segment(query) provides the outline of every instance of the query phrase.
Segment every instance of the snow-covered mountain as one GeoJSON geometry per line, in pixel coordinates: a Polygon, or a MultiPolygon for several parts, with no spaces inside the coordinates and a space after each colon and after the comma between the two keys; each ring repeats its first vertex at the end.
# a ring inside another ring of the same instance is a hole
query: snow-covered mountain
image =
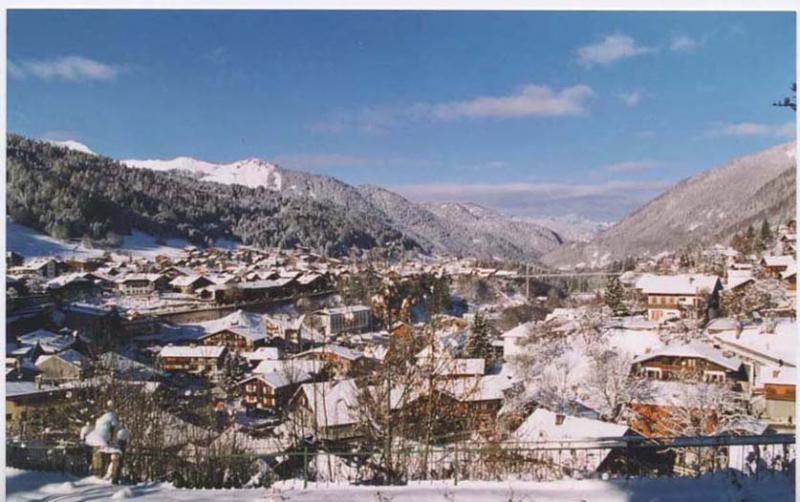
{"type": "Polygon", "coordinates": [[[170,160],[123,160],[122,163],[131,167],[142,168],[159,171],[175,171],[190,175],[200,180],[225,184],[236,184],[253,188],[262,187],[279,191],[283,188],[283,180],[280,170],[276,165],[260,159],[247,159],[227,164],[220,164],[208,162],[187,157],[180,157],[170,160]]]}
{"type": "Polygon", "coordinates": [[[752,224],[757,226],[765,218],[773,224],[781,223],[795,215],[796,173],[796,144],[790,143],[771,148],[756,154],[736,159],[727,164],[683,180],[649,203],[632,213],[588,243],[569,244],[553,251],[542,258],[545,263],[556,266],[572,266],[581,264],[591,267],[600,267],[625,256],[654,255],[664,251],[675,251],[685,246],[727,241],[737,232],[752,224]]]}
{"type": "Polygon", "coordinates": [[[71,140],[62,141],[52,140],[44,140],[53,145],[67,148],[76,151],[88,154],[96,154],[87,146],[79,142],[71,140]]]}
{"type": "Polygon", "coordinates": [[[236,184],[253,188],[264,187],[290,197],[309,198],[334,204],[350,211],[369,214],[395,228],[414,240],[427,252],[453,255],[520,260],[533,260],[560,245],[564,241],[556,232],[535,223],[506,217],[493,210],[473,204],[442,204],[422,205],[411,202],[397,194],[381,188],[372,186],[355,187],[332,177],[287,169],[260,159],[249,159],[228,164],[218,164],[185,157],[169,160],[123,160],[124,164],[132,167],[184,174],[200,180],[225,184],[236,184]]]}

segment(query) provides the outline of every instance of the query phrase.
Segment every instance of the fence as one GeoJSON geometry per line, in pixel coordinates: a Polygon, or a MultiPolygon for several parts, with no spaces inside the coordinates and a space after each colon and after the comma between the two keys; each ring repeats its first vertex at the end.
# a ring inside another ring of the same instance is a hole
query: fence
{"type": "MultiPolygon", "coordinates": [[[[156,450],[129,450],[123,457],[123,480],[132,482],[147,481],[169,481],[180,487],[203,488],[266,486],[277,480],[295,479],[304,484],[310,481],[320,482],[366,484],[396,484],[416,480],[493,480],[545,481],[563,479],[692,476],[715,472],[734,471],[746,476],[793,475],[795,466],[795,436],[790,433],[758,436],[726,436],[683,438],[613,438],[588,441],[545,441],[534,443],[496,443],[490,444],[458,443],[436,446],[393,447],[387,454],[378,449],[372,451],[316,448],[311,445],[298,450],[265,454],[220,455],[198,448],[180,454],[156,450]]],[[[83,476],[89,473],[91,451],[83,446],[52,446],[32,444],[7,443],[7,465],[26,469],[63,471],[83,476]]]]}

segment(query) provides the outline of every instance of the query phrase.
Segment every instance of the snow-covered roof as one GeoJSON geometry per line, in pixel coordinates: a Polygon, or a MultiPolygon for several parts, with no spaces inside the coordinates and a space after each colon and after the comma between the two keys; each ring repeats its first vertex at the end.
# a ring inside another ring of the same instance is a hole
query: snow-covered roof
{"type": "Polygon", "coordinates": [[[277,372],[272,372],[268,373],[258,373],[246,378],[239,382],[240,385],[252,380],[259,380],[275,389],[285,387],[297,383],[309,380],[311,377],[306,373],[298,373],[289,375],[277,372]]]}
{"type": "Polygon", "coordinates": [[[230,331],[245,337],[254,342],[261,341],[267,337],[263,314],[254,313],[238,310],[222,318],[197,324],[205,333],[204,338],[223,331],[230,331]]]}
{"type": "Polygon", "coordinates": [[[485,360],[482,358],[456,358],[452,359],[448,359],[436,367],[434,373],[441,376],[456,375],[483,375],[485,372],[485,360]]]}
{"type": "Polygon", "coordinates": [[[304,352],[297,354],[294,358],[302,358],[307,355],[312,354],[323,354],[328,353],[333,354],[343,359],[353,361],[364,357],[363,353],[351,349],[337,344],[328,344],[320,347],[316,347],[304,352]]]}
{"type": "Polygon", "coordinates": [[[795,261],[794,256],[790,255],[781,255],[777,256],[764,256],[763,261],[764,265],[768,267],[786,267],[794,265],[795,261]]]}
{"type": "Polygon", "coordinates": [[[589,439],[612,438],[622,437],[629,432],[628,426],[586,418],[558,414],[543,408],[537,408],[520,426],[513,434],[516,440],[526,442],[589,439]]]}
{"type": "Polygon", "coordinates": [[[354,424],[358,421],[354,411],[357,401],[358,390],[353,379],[320,382],[301,385],[299,392],[305,393],[309,408],[314,415],[319,426],[337,426],[354,424]]]}
{"type": "Polygon", "coordinates": [[[46,352],[59,352],[68,348],[74,343],[74,339],[67,335],[57,334],[43,329],[39,329],[18,337],[20,344],[33,346],[37,344],[46,352]]]}
{"type": "Polygon", "coordinates": [[[645,294],[657,294],[686,295],[691,296],[699,294],[702,290],[712,291],[716,288],[719,278],[713,275],[695,274],[663,275],[645,274],[638,279],[636,283],[636,288],[641,290],[645,294]]]}
{"type": "Polygon", "coordinates": [[[303,373],[316,374],[321,371],[325,364],[323,361],[302,359],[290,359],[288,360],[263,360],[254,368],[253,373],[266,373],[277,372],[292,375],[303,373]]]}
{"type": "Polygon", "coordinates": [[[225,350],[225,346],[204,346],[166,346],[162,348],[159,354],[159,357],[169,357],[202,358],[217,358],[221,357],[225,350]]]}
{"type": "Polygon", "coordinates": [[[733,351],[744,357],[766,358],[775,362],[782,361],[786,364],[796,367],[797,361],[798,335],[796,322],[789,318],[780,318],[775,320],[774,333],[767,333],[764,326],[755,325],[744,328],[737,336],[736,329],[715,334],[714,338],[733,351]]]}
{"type": "Polygon", "coordinates": [[[708,344],[698,341],[694,341],[689,343],[676,343],[668,345],[647,354],[642,355],[634,359],[634,363],[639,363],[647,361],[657,357],[665,356],[672,357],[697,358],[703,359],[733,371],[737,371],[741,367],[742,363],[740,359],[734,357],[730,358],[724,356],[721,351],[708,344]]]}
{"type": "Polygon", "coordinates": [[[202,275],[193,274],[189,275],[185,275],[179,276],[170,281],[170,285],[177,287],[184,287],[189,286],[197,281],[204,279],[208,279],[202,275]]]}
{"type": "Polygon", "coordinates": [[[63,361],[79,368],[83,368],[88,365],[89,359],[82,354],[72,349],[68,349],[59,353],[50,355],[42,355],[37,358],[35,364],[38,368],[43,363],[52,358],[57,358],[63,361]]]}
{"type": "Polygon", "coordinates": [[[131,273],[117,279],[116,278],[116,282],[122,284],[131,281],[141,281],[154,282],[160,280],[163,276],[162,274],[154,273],[131,273]]]}
{"type": "Polygon", "coordinates": [[[504,339],[517,338],[524,338],[528,336],[535,325],[537,321],[531,321],[526,323],[521,324],[507,331],[500,336],[504,339]]]}
{"type": "Polygon", "coordinates": [[[348,306],[333,308],[324,309],[319,313],[329,315],[335,315],[339,314],[344,315],[359,312],[370,311],[369,307],[362,305],[351,305],[353,306],[348,306]]]}
{"type": "Polygon", "coordinates": [[[240,355],[244,358],[250,361],[276,360],[280,359],[280,350],[276,347],[258,347],[255,351],[249,352],[244,352],[240,355]]]}
{"type": "Polygon", "coordinates": [[[759,388],[767,384],[774,385],[790,385],[795,386],[797,373],[796,368],[785,366],[781,367],[777,366],[765,366],[758,368],[754,384],[754,387],[759,388]]]}

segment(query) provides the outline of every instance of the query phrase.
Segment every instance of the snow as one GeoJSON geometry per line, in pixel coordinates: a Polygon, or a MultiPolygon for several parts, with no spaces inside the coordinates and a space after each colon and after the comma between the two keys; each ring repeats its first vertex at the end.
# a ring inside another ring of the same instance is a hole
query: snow
{"type": "MultiPolygon", "coordinates": [[[[28,227],[18,224],[7,218],[6,223],[6,236],[7,250],[17,252],[26,258],[51,256],[70,257],[78,259],[83,259],[102,256],[106,250],[97,248],[90,248],[76,241],[64,241],[48,236],[28,227]]],[[[159,255],[174,257],[182,254],[184,248],[190,243],[182,239],[167,239],[164,244],[157,244],[157,237],[138,231],[134,230],[131,235],[123,236],[123,242],[121,246],[108,250],[117,254],[129,254],[139,257],[154,258],[159,255]]],[[[216,243],[217,247],[231,248],[235,247],[236,243],[225,241],[216,243]]]]}
{"type": "Polygon", "coordinates": [[[166,346],[161,349],[159,356],[162,358],[167,357],[203,358],[220,358],[225,348],[224,346],[166,346]]]}
{"type": "Polygon", "coordinates": [[[305,490],[301,480],[284,481],[271,488],[198,490],[178,489],[167,483],[144,483],[128,486],[116,486],[95,477],[78,478],[63,474],[26,471],[8,467],[6,471],[8,502],[26,502],[46,500],[65,502],[129,499],[152,502],[270,502],[275,501],[332,502],[336,501],[371,502],[378,500],[390,500],[394,502],[447,501],[467,502],[536,501],[569,501],[614,502],[637,500],[649,500],[663,502],[703,501],[716,502],[736,500],[769,500],[773,502],[790,501],[794,499],[793,476],[767,475],[758,477],[738,477],[741,488],[735,487],[728,475],[705,476],[697,478],[619,480],[566,480],[550,482],[513,482],[461,481],[456,487],[452,481],[412,482],[405,486],[357,486],[329,483],[309,483],[305,490]]]}
{"type": "Polygon", "coordinates": [[[694,274],[668,275],[662,276],[651,274],[645,274],[636,282],[636,288],[641,290],[645,294],[666,294],[685,295],[690,296],[699,294],[703,290],[713,291],[719,279],[717,276],[710,275],[694,274]]]}
{"type": "Polygon", "coordinates": [[[235,184],[253,188],[262,187],[279,192],[283,186],[282,176],[277,166],[260,159],[248,159],[226,164],[211,163],[187,157],[179,157],[171,160],[123,160],[122,163],[130,167],[147,169],[159,171],[171,171],[175,170],[187,172],[203,181],[214,182],[224,184],[235,184]]]}
{"type": "Polygon", "coordinates": [[[44,140],[48,143],[55,146],[62,147],[72,150],[88,154],[96,155],[97,154],[87,146],[79,142],[72,140],[61,141],[51,140],[44,140]]]}

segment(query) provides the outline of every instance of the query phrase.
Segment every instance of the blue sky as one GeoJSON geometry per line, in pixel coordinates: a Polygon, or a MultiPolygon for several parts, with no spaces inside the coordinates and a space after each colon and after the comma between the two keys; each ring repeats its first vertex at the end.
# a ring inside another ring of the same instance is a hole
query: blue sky
{"type": "Polygon", "coordinates": [[[795,74],[795,18],[793,13],[584,13],[286,12],[8,11],[8,128],[31,137],[81,141],[97,152],[116,158],[170,158],[183,155],[218,162],[258,156],[289,167],[332,175],[349,182],[384,185],[416,200],[472,200],[518,215],[576,214],[599,219],[615,219],[676,181],[739,156],[793,139],[794,114],[769,104],[786,94],[795,74]]]}

